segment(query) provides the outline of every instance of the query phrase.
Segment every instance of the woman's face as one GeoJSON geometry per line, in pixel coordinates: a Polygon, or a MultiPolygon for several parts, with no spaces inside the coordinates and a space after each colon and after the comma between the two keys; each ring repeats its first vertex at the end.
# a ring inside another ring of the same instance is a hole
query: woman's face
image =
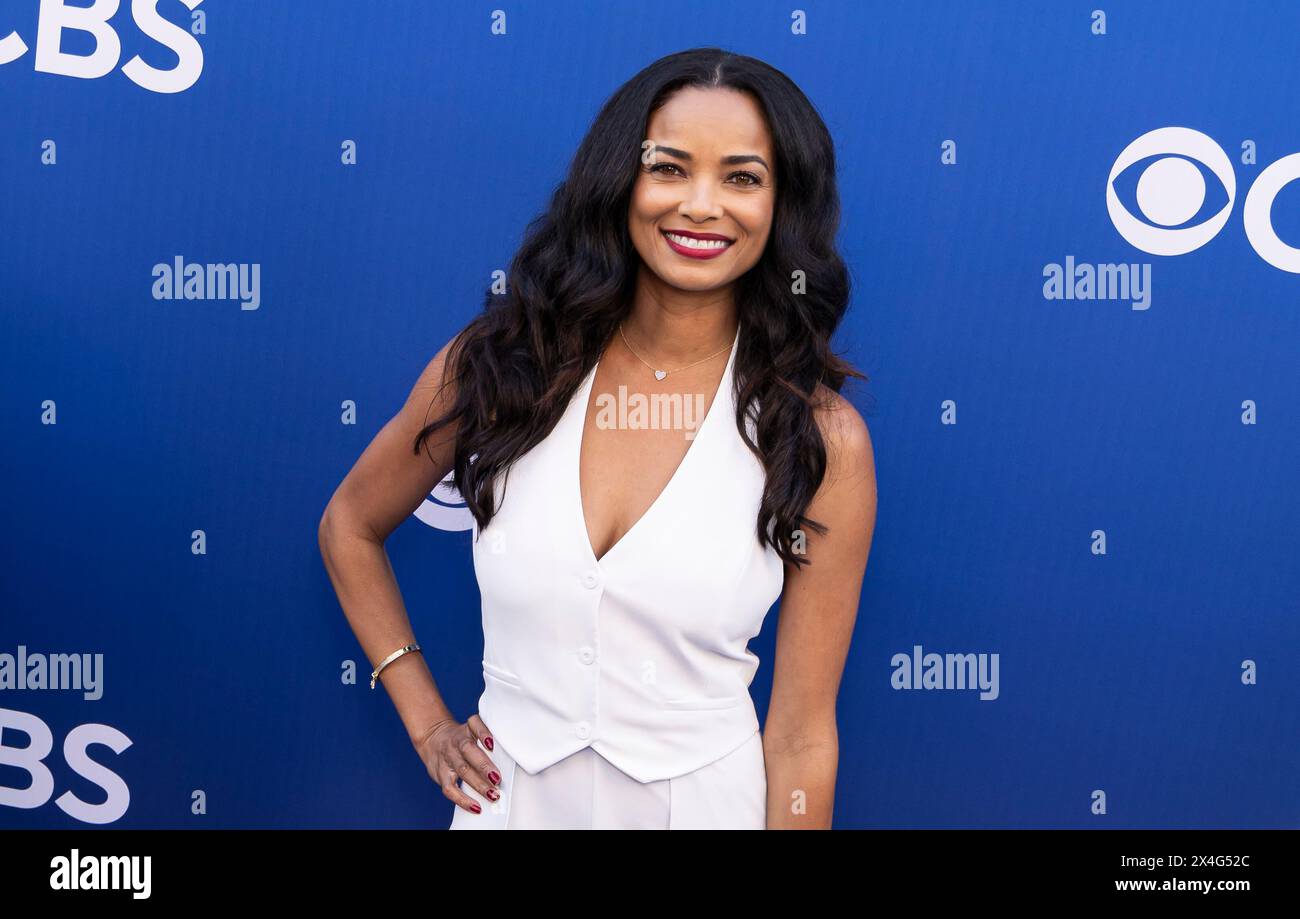
{"type": "Polygon", "coordinates": [[[760,107],[749,95],[728,89],[682,88],[650,116],[647,138],[656,145],[647,162],[641,161],[629,208],[629,233],[645,265],[663,282],[683,290],[711,290],[729,285],[755,265],[763,252],[771,227],[775,198],[775,164],[770,135],[760,107]],[[670,231],[726,238],[722,243],[669,237],[670,231]]]}

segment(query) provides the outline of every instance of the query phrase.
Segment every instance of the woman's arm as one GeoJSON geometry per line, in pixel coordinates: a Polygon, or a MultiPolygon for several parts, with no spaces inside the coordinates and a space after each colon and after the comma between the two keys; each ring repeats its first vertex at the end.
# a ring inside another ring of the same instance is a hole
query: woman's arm
{"type": "Polygon", "coordinates": [[[829,406],[816,414],[828,450],[827,475],[805,515],[829,527],[824,537],[809,529],[806,534],[806,549],[810,564],[797,571],[787,564],[779,615],[772,694],[763,733],[768,788],[767,828],[830,829],[838,760],[836,700],[857,612],[862,581],[873,536],[876,512],[876,486],[873,450],[867,426],[852,404],[824,386],[829,406]]]}
{"type": "MultiPolygon", "coordinates": [[[[447,426],[425,441],[426,451],[412,453],[413,440],[426,423],[443,414],[455,399],[454,382],[442,386],[445,365],[452,342],[448,342],[424,369],[401,410],[375,436],[330,499],[319,523],[319,543],[323,561],[346,617],[371,665],[365,676],[391,652],[416,641],[384,543],[393,530],[417,509],[452,467],[456,425],[447,426]]],[[[442,699],[421,653],[403,655],[385,668],[379,680],[394,703],[413,743],[417,745],[438,725],[454,719],[442,699]]]]}

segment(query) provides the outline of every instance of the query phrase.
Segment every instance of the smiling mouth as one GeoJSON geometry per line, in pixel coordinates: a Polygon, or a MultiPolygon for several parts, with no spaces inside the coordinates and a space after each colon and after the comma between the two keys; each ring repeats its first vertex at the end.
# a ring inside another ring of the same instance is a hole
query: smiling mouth
{"type": "Polygon", "coordinates": [[[734,240],[722,236],[718,234],[693,234],[689,235],[669,230],[661,230],[661,233],[673,249],[681,254],[693,257],[710,257],[718,255],[734,244],[734,240]]]}

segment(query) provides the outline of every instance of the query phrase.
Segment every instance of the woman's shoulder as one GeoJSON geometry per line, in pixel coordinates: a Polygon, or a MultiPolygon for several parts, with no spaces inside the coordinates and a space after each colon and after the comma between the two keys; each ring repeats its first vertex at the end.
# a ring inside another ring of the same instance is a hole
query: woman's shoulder
{"type": "Polygon", "coordinates": [[[815,395],[814,415],[827,448],[828,458],[833,470],[837,464],[848,469],[861,469],[865,466],[874,466],[872,444],[868,427],[861,414],[849,399],[824,384],[819,383],[815,395]]]}
{"type": "Polygon", "coordinates": [[[448,408],[456,402],[459,362],[464,358],[458,343],[464,334],[463,329],[441,346],[425,365],[411,389],[407,399],[408,405],[417,404],[427,410],[431,408],[448,408]]]}

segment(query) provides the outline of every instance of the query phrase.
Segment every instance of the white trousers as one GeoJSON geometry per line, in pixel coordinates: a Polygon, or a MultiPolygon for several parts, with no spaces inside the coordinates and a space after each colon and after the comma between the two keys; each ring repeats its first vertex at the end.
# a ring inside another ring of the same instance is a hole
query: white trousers
{"type": "Polygon", "coordinates": [[[496,738],[492,752],[478,746],[495,763],[502,778],[499,800],[489,801],[463,781],[460,788],[483,808],[477,815],[455,804],[450,829],[763,829],[766,824],[766,777],[761,735],[757,730],[746,742],[712,763],[681,776],[643,783],[622,772],[589,746],[532,775],[524,771],[496,738]]]}

